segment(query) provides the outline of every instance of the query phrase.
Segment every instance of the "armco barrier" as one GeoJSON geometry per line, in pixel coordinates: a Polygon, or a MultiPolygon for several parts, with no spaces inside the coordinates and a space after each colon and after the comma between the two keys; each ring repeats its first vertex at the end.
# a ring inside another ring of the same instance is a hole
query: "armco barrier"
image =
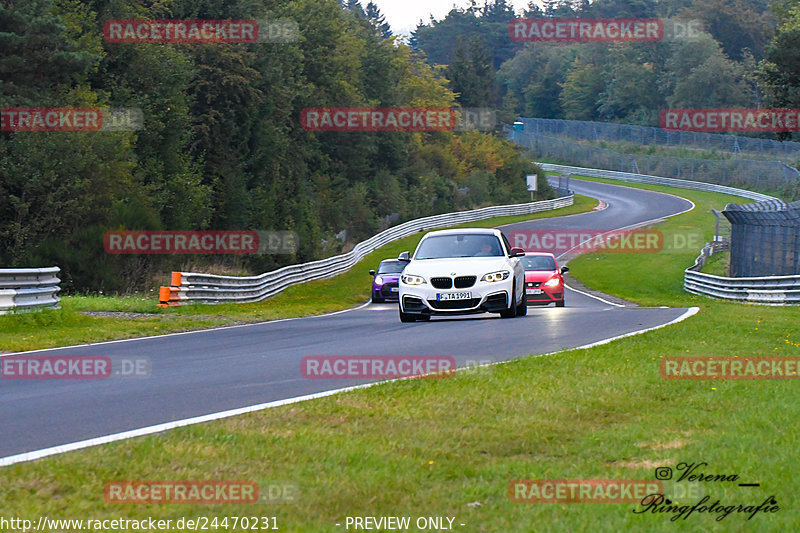
{"type": "MultiPolygon", "coordinates": [[[[800,275],[794,276],[746,277],[737,278],[723,277],[699,272],[708,256],[722,249],[719,243],[708,243],[692,266],[685,270],[684,289],[688,292],[724,299],[763,304],[800,304],[800,275]]],[[[759,201],[779,200],[767,195],[730,187],[701,182],[628,173],[551,164],[539,164],[545,171],[605,178],[629,182],[660,184],[681,188],[729,194],[759,201]]]]}
{"type": "Polygon", "coordinates": [[[623,172],[551,164],[539,163],[546,172],[556,172],[611,179],[628,182],[658,184],[687,189],[721,193],[742,197],[758,201],[767,200],[777,200],[774,197],[751,191],[715,184],[674,178],[670,178],[623,172]]]}
{"type": "Polygon", "coordinates": [[[295,284],[334,276],[348,270],[369,253],[390,242],[422,231],[476,221],[494,217],[528,214],[555,209],[573,204],[574,196],[570,194],[556,199],[516,205],[496,206],[461,212],[436,215],[410,221],[388,229],[356,245],[350,252],[318,261],[289,266],[257,276],[247,277],[236,277],[184,272],[172,272],[171,287],[161,287],[159,295],[160,306],[172,306],[190,302],[205,303],[237,302],[242,303],[259,301],[274,295],[295,284]]]}
{"type": "Polygon", "coordinates": [[[769,304],[774,305],[800,303],[800,276],[741,277],[737,278],[723,277],[700,272],[709,257],[715,253],[729,249],[729,241],[707,243],[693,265],[685,271],[684,287],[687,292],[711,296],[723,299],[743,301],[748,303],[769,304]]]}
{"type": "Polygon", "coordinates": [[[691,293],[705,295],[723,299],[740,301],[751,303],[779,305],[784,304],[800,304],[800,275],[794,276],[750,277],[733,278],[717,276],[699,272],[701,253],[694,265],[685,271],[684,286],[685,290],[691,293]]]}
{"type": "Polygon", "coordinates": [[[60,270],[57,266],[48,268],[20,269],[0,269],[0,315],[19,310],[30,310],[40,308],[57,306],[60,300],[57,295],[60,290],[59,284],[60,280],[57,276],[60,270]]]}

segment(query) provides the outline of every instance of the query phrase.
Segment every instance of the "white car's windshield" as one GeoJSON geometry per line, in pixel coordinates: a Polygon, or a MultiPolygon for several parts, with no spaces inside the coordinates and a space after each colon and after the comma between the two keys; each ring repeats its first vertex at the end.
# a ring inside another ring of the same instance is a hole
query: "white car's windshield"
{"type": "Polygon", "coordinates": [[[447,258],[470,257],[495,257],[505,255],[499,240],[495,235],[479,234],[451,234],[434,236],[424,239],[415,255],[414,260],[447,258]]]}

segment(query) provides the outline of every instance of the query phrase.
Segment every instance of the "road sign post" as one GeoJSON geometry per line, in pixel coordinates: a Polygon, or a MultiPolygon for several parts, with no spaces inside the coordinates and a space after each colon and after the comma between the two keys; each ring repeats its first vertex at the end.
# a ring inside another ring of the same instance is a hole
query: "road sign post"
{"type": "Polygon", "coordinates": [[[534,174],[535,175],[527,175],[526,178],[527,188],[531,193],[531,200],[533,201],[535,194],[538,189],[538,179],[537,181],[538,176],[534,174]]]}

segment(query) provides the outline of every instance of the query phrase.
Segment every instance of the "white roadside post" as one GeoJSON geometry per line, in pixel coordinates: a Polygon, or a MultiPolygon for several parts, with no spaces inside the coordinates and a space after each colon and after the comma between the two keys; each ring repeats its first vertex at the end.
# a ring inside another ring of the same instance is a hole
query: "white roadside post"
{"type": "Polygon", "coordinates": [[[538,189],[538,175],[526,175],[527,188],[531,193],[531,201],[535,200],[534,199],[535,193],[538,189]]]}

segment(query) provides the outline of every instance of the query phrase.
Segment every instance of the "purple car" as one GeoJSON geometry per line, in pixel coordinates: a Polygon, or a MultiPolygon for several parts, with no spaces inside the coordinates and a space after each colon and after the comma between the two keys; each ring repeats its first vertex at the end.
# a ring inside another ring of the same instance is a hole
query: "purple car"
{"type": "Polygon", "coordinates": [[[384,260],[379,264],[378,271],[372,270],[368,272],[373,276],[371,296],[373,303],[381,303],[387,301],[398,301],[398,282],[402,271],[405,267],[407,263],[392,259],[384,260]]]}

